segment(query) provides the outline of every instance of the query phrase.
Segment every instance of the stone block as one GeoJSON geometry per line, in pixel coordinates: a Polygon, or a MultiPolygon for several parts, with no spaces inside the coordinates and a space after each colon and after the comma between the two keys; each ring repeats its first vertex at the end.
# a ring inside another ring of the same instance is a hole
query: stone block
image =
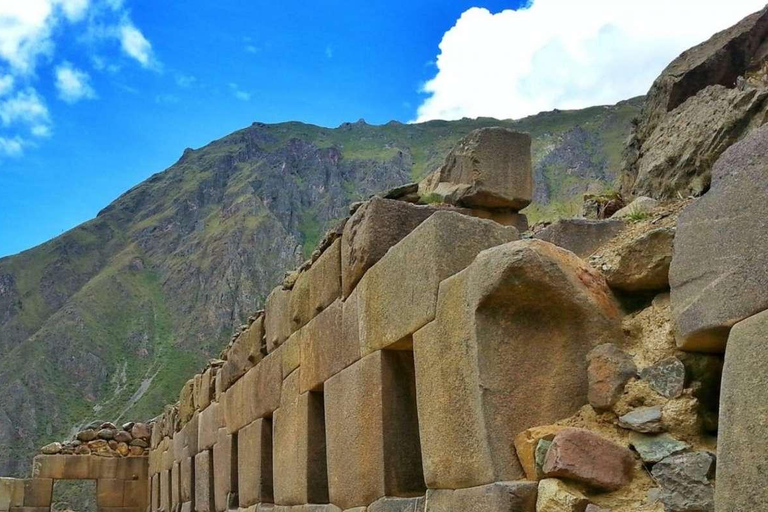
{"type": "Polygon", "coordinates": [[[186,457],[179,462],[179,488],[180,500],[182,503],[191,501],[194,497],[194,473],[193,469],[194,461],[194,456],[186,457]]]}
{"type": "MultiPolygon", "coordinates": [[[[692,452],[668,457],[656,464],[651,471],[652,478],[660,487],[658,498],[667,511],[715,511],[715,455],[707,452],[692,452]]],[[[759,510],[764,508],[765,502],[754,502],[754,506],[746,509],[740,508],[734,503],[722,504],[718,503],[718,510],[759,510]]],[[[741,502],[747,501],[742,497],[741,502]]]]}
{"type": "Polygon", "coordinates": [[[150,507],[152,512],[158,511],[160,507],[160,473],[152,474],[150,485],[151,492],[150,497],[150,507]]]}
{"type": "Polygon", "coordinates": [[[358,209],[350,218],[344,228],[341,245],[341,265],[343,298],[348,297],[364,274],[395,245],[438,209],[428,206],[419,206],[404,202],[374,197],[358,209]]]}
{"type": "Polygon", "coordinates": [[[499,482],[487,485],[453,490],[449,489],[431,489],[427,491],[425,512],[494,512],[498,511],[511,512],[536,512],[537,482],[499,482]]]}
{"type": "Polygon", "coordinates": [[[300,392],[313,391],[322,391],[324,382],[360,358],[360,346],[356,339],[347,338],[344,334],[342,325],[342,318],[343,308],[341,300],[338,300],[317,316],[304,328],[301,343],[301,353],[300,392]]]}
{"type": "Polygon", "coordinates": [[[141,509],[140,507],[104,507],[99,509],[99,512],[145,512],[145,509],[141,509]]]}
{"type": "Polygon", "coordinates": [[[222,406],[224,411],[225,425],[229,433],[233,433],[257,419],[269,416],[280,404],[283,359],[281,352],[273,352],[264,358],[260,363],[250,370],[240,379],[223,395],[222,406]]]}
{"type": "Polygon", "coordinates": [[[591,255],[599,248],[620,233],[626,225],[622,220],[591,220],[575,218],[573,219],[562,219],[534,234],[535,238],[548,242],[568,250],[580,257],[585,258],[591,255]]]}
{"type": "Polygon", "coordinates": [[[50,507],[52,502],[53,479],[47,478],[33,478],[24,480],[24,494],[23,499],[24,507],[50,507]]]}
{"type": "Polygon", "coordinates": [[[292,332],[301,328],[332,303],[341,296],[341,239],[336,239],[308,269],[300,273],[290,294],[291,328],[292,332]]]}
{"type": "MultiPolygon", "coordinates": [[[[425,496],[408,498],[396,497],[383,497],[370,504],[367,508],[367,512],[424,512],[425,504],[425,496]]],[[[362,512],[366,512],[366,507],[361,507],[362,512]]]]}
{"type": "Polygon", "coordinates": [[[218,402],[212,402],[209,406],[198,414],[198,440],[197,444],[198,452],[212,448],[216,441],[216,437],[219,429],[223,427],[225,422],[224,411],[226,405],[218,402]]]}
{"type": "Polygon", "coordinates": [[[222,390],[225,391],[238,379],[242,377],[246,372],[257,364],[262,359],[261,348],[263,334],[263,317],[260,316],[257,320],[252,323],[246,330],[241,333],[233,343],[227,354],[227,359],[220,371],[222,372],[222,390]]]}
{"type": "Polygon", "coordinates": [[[301,365],[301,347],[304,330],[300,329],[292,334],[281,347],[278,351],[281,353],[282,361],[282,375],[284,379],[301,365]]]}
{"type": "Polygon", "coordinates": [[[545,476],[550,477],[571,479],[601,490],[614,491],[626,485],[631,481],[635,463],[635,459],[632,452],[596,434],[584,429],[567,429],[556,435],[548,451],[544,462],[543,469],[545,476]]]}
{"type": "Polygon", "coordinates": [[[214,395],[215,389],[215,376],[217,369],[209,367],[202,374],[199,388],[197,389],[198,393],[197,401],[199,410],[201,411],[208,407],[214,395]]]}
{"type": "Polygon", "coordinates": [[[228,508],[228,500],[229,492],[237,492],[237,483],[232,480],[237,478],[236,471],[237,461],[236,446],[233,441],[233,436],[227,433],[226,428],[221,428],[217,435],[217,441],[212,449],[213,458],[214,486],[214,502],[216,512],[225,512],[228,508]]]}
{"type": "Polygon", "coordinates": [[[730,334],[726,351],[721,390],[717,456],[716,511],[721,512],[734,512],[742,510],[757,510],[768,504],[768,488],[765,484],[764,462],[768,453],[768,424],[765,420],[768,416],[768,375],[765,370],[768,366],[768,353],[764,348],[768,342],[768,312],[764,312],[736,324],[730,334]]]}
{"type": "Polygon", "coordinates": [[[171,474],[170,470],[164,470],[159,473],[160,481],[160,505],[158,510],[161,512],[172,512],[171,499],[171,474]]]}
{"type": "Polygon", "coordinates": [[[110,479],[101,479],[96,482],[97,505],[99,508],[106,507],[124,507],[124,480],[110,479]]]}
{"type": "Polygon", "coordinates": [[[142,511],[146,509],[148,502],[148,481],[144,479],[142,480],[124,480],[124,494],[123,498],[125,507],[133,507],[140,508],[142,511]]]}
{"type": "Polygon", "coordinates": [[[325,401],[329,491],[331,502],[345,509],[366,505],[384,496],[415,496],[424,493],[425,489],[420,453],[413,355],[410,351],[378,351],[364,358],[327,381],[325,387],[325,401]]]}
{"type": "Polygon", "coordinates": [[[290,301],[291,291],[285,290],[279,286],[272,291],[266,300],[264,324],[265,335],[267,351],[271,352],[283,343],[289,337],[292,332],[291,312],[290,301]]]}
{"type": "Polygon", "coordinates": [[[240,508],[249,507],[264,502],[272,503],[274,499],[272,474],[273,470],[272,459],[272,421],[268,419],[258,419],[240,430],[238,434],[238,441],[237,445],[238,453],[237,461],[238,469],[237,475],[238,479],[239,503],[240,508]]]}
{"type": "Polygon", "coordinates": [[[619,310],[603,278],[572,253],[538,240],[528,240],[503,245],[482,252],[471,266],[441,283],[436,320],[414,334],[419,419],[426,484],[430,488],[461,488],[524,478],[524,473],[512,447],[516,434],[534,426],[550,424],[574,414],[587,402],[586,354],[596,345],[622,337],[619,310]]]}
{"type": "Polygon", "coordinates": [[[359,284],[358,310],[359,314],[361,344],[364,355],[380,349],[409,349],[411,345],[411,335],[435,317],[438,289],[440,282],[468,266],[481,251],[520,238],[517,229],[501,226],[493,222],[470,217],[455,212],[441,211],[434,214],[422,223],[399,243],[390,249],[386,255],[367,272],[359,284]]]}
{"type": "Polygon", "coordinates": [[[444,163],[438,171],[437,183],[433,190],[426,191],[452,204],[474,208],[494,209],[505,208],[518,211],[526,207],[531,202],[533,190],[533,180],[531,158],[531,139],[529,135],[501,127],[490,127],[475,130],[459,141],[446,158],[444,163]]]}
{"type": "Polygon", "coordinates": [[[24,480],[20,479],[0,477],[0,511],[7,512],[10,508],[23,507],[24,489],[24,480]]]}
{"type": "Polygon", "coordinates": [[[627,292],[660,291],[669,288],[669,271],[672,258],[675,229],[667,227],[655,229],[642,234],[619,245],[612,250],[609,263],[604,263],[601,267],[608,283],[613,288],[627,292]]]}
{"type": "Polygon", "coordinates": [[[768,164],[768,126],[753,131],[741,141],[731,146],[713,166],[711,189],[702,197],[687,207],[679,217],[674,245],[674,255],[670,270],[671,301],[678,345],[683,350],[706,352],[724,352],[730,328],[737,323],[768,308],[768,200],[768,182],[765,178],[765,169],[768,164]],[[727,247],[727,257],[722,253],[727,247]]]}
{"type": "Polygon", "coordinates": [[[76,455],[36,455],[33,460],[32,477],[37,478],[70,479],[93,479],[97,478],[92,470],[92,459],[96,458],[76,455]]]}
{"type": "Polygon", "coordinates": [[[558,479],[544,479],[539,482],[536,506],[536,512],[584,512],[590,501],[578,490],[558,479]]]}
{"type": "Polygon", "coordinates": [[[211,450],[205,450],[194,456],[194,470],[195,478],[194,501],[196,512],[214,512],[214,491],[213,472],[211,450]]]}
{"type": "Polygon", "coordinates": [[[50,512],[51,509],[48,507],[11,507],[10,510],[12,512],[50,512]]]}
{"type": "Polygon", "coordinates": [[[276,505],[299,505],[309,503],[328,503],[328,483],[327,476],[324,407],[322,394],[313,392],[299,393],[299,372],[294,372],[284,381],[280,408],[275,411],[273,417],[273,454],[274,496],[276,505]]]}
{"type": "Polygon", "coordinates": [[[171,510],[176,512],[182,501],[180,498],[180,463],[176,461],[171,469],[171,510]]]}
{"type": "Polygon", "coordinates": [[[540,440],[545,440],[550,441],[554,439],[555,435],[567,427],[555,425],[549,425],[530,428],[516,435],[514,439],[514,445],[518,458],[528,480],[538,480],[540,476],[537,470],[536,457],[536,450],[540,440]]]}
{"type": "Polygon", "coordinates": [[[181,425],[185,425],[190,420],[195,411],[194,396],[194,389],[195,379],[193,378],[185,383],[181,390],[179,397],[179,418],[181,425]]]}

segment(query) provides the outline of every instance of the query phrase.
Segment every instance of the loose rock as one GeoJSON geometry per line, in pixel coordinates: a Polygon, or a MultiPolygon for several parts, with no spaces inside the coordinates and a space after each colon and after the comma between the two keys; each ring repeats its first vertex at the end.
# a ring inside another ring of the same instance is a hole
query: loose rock
{"type": "Polygon", "coordinates": [[[538,494],[536,504],[536,512],[583,512],[589,501],[582,493],[575,489],[570,488],[567,484],[558,479],[548,478],[540,481],[538,487],[538,494]]]}
{"type": "Polygon", "coordinates": [[[642,407],[620,417],[618,421],[619,426],[641,433],[659,433],[665,430],[662,421],[662,406],[655,406],[653,407],[642,407]]]}
{"type": "Polygon", "coordinates": [[[668,434],[653,435],[649,435],[633,432],[630,436],[630,444],[634,447],[644,462],[649,463],[656,463],[667,457],[684,451],[690,448],[689,445],[674,438],[668,434]]]}
{"type": "Polygon", "coordinates": [[[659,499],[664,505],[667,512],[707,512],[714,511],[714,488],[712,479],[715,474],[715,457],[711,454],[704,451],[667,457],[653,467],[652,474],[661,489],[659,499]]]}
{"type": "Polygon", "coordinates": [[[587,359],[589,363],[588,372],[589,387],[588,398],[590,405],[598,411],[608,410],[619,400],[626,384],[629,380],[637,375],[637,369],[631,356],[611,343],[598,346],[588,354],[587,359]]]}
{"type": "Polygon", "coordinates": [[[682,394],[685,383],[685,368],[682,362],[675,357],[669,357],[641,371],[640,375],[642,379],[648,382],[652,389],[667,398],[677,398],[682,394]]]}

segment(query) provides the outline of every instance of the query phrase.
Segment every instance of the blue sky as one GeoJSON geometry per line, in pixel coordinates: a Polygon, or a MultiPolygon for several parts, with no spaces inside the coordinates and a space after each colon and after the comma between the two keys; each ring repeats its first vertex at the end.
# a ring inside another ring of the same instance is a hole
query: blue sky
{"type": "Polygon", "coordinates": [[[185,147],[198,147],[254,122],[302,121],[327,126],[363,118],[372,123],[480,116],[517,117],[553,108],[573,108],[616,101],[645,92],[655,76],[679,52],[760,7],[760,0],[735,0],[711,10],[696,8],[699,0],[680,0],[671,8],[665,0],[645,0],[646,10],[617,7],[615,0],[536,0],[526,9],[519,9],[525,0],[250,1],[62,0],[0,0],[0,257],[30,248],[87,220],[123,192],[176,161],[185,147]],[[662,22],[653,14],[655,2],[668,11],[662,22]]]}

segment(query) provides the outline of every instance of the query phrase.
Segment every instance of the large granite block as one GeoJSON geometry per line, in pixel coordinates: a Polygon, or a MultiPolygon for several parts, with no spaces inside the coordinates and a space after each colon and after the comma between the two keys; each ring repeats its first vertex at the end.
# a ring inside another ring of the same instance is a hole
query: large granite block
{"type": "Polygon", "coordinates": [[[587,354],[594,346],[621,338],[619,311],[603,278],[572,253],[538,240],[510,243],[482,252],[470,268],[442,282],[436,320],[414,334],[418,406],[425,477],[428,488],[461,488],[525,478],[524,473],[513,448],[514,436],[530,427],[551,424],[573,414],[587,403],[587,354]]]}
{"type": "Polygon", "coordinates": [[[427,491],[425,512],[536,512],[537,490],[538,482],[500,482],[487,485],[453,490],[431,490],[427,491]]]}
{"type": "Polygon", "coordinates": [[[359,284],[358,306],[361,343],[364,355],[383,348],[397,349],[410,348],[410,335],[435,318],[439,282],[467,267],[482,250],[518,239],[519,235],[516,229],[453,212],[441,211],[434,214],[388,251],[386,255],[368,271],[359,284]]]}
{"type": "Polygon", "coordinates": [[[279,406],[282,380],[282,368],[283,362],[281,353],[277,351],[269,354],[260,363],[250,370],[229,389],[223,394],[222,405],[224,411],[225,425],[229,433],[237,432],[241,428],[259,418],[267,417],[279,406]]]}
{"type": "Polygon", "coordinates": [[[264,323],[265,336],[267,351],[270,353],[283,343],[291,335],[292,329],[290,299],[291,290],[284,290],[280,285],[271,292],[266,301],[264,323]]]}
{"type": "Polygon", "coordinates": [[[332,303],[341,296],[341,268],[340,255],[341,239],[336,239],[308,269],[300,273],[290,294],[291,326],[292,333],[301,328],[332,303]]]}
{"type": "Polygon", "coordinates": [[[238,432],[238,473],[239,506],[243,508],[262,503],[271,503],[274,499],[272,474],[273,470],[272,459],[272,419],[258,419],[238,432]]]}
{"type": "Polygon", "coordinates": [[[212,454],[211,450],[205,450],[194,456],[194,463],[195,483],[194,496],[195,512],[214,512],[214,488],[212,460],[212,454]]]}

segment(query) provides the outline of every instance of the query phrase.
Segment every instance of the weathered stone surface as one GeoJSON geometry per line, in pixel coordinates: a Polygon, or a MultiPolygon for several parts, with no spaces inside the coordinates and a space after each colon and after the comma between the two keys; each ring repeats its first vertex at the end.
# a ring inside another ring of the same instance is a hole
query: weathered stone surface
{"type": "Polygon", "coordinates": [[[341,248],[342,288],[344,298],[348,297],[367,270],[383,257],[387,251],[401,240],[438,209],[428,206],[418,206],[399,201],[377,198],[375,197],[366,203],[351,216],[344,229],[341,248]]]}
{"type": "Polygon", "coordinates": [[[421,462],[416,400],[413,354],[407,351],[378,351],[366,357],[330,379],[325,386],[326,426],[330,501],[345,509],[366,505],[383,496],[411,496],[421,494],[425,491],[421,462]]]}
{"type": "Polygon", "coordinates": [[[630,436],[630,442],[640,456],[643,461],[649,463],[656,463],[669,456],[675,454],[682,452],[690,448],[689,445],[674,438],[668,434],[653,435],[649,435],[633,432],[630,436]]]}
{"type": "Polygon", "coordinates": [[[142,510],[146,510],[148,503],[148,482],[145,478],[141,480],[123,480],[124,490],[123,502],[125,507],[136,507],[142,510]]]}
{"type": "Polygon", "coordinates": [[[635,199],[629,204],[612,215],[611,219],[625,219],[634,217],[647,215],[655,208],[659,205],[659,201],[646,196],[640,196],[635,199]]]}
{"type": "Polygon", "coordinates": [[[300,273],[290,295],[291,325],[292,332],[301,328],[332,303],[341,296],[341,239],[337,239],[306,271],[300,273]]]}
{"type": "MultiPolygon", "coordinates": [[[[668,512],[715,512],[715,490],[714,486],[715,466],[715,456],[706,452],[693,452],[669,457],[656,464],[651,471],[653,477],[662,490],[658,497],[668,512]]],[[[757,509],[747,509],[729,508],[729,510],[758,510],[763,507],[765,503],[759,503],[757,509]]]]}
{"type": "Polygon", "coordinates": [[[124,480],[108,479],[101,479],[96,482],[96,496],[98,508],[105,507],[120,507],[124,506],[124,480]]]}
{"type": "Polygon", "coordinates": [[[24,507],[50,507],[52,502],[53,480],[49,478],[33,478],[24,480],[24,492],[23,499],[24,507]]]}
{"type": "Polygon", "coordinates": [[[725,359],[720,407],[720,423],[718,437],[717,484],[717,512],[736,512],[742,510],[757,510],[768,503],[768,489],[764,467],[768,443],[768,425],[765,420],[768,415],[768,375],[765,370],[768,364],[768,354],[764,349],[768,336],[768,312],[763,312],[737,324],[730,333],[725,359]]]}
{"type": "Polygon", "coordinates": [[[189,502],[194,498],[194,471],[193,473],[194,456],[190,457],[186,457],[182,459],[179,465],[180,469],[179,470],[180,475],[179,480],[180,489],[179,490],[180,500],[182,503],[189,502]]]}
{"type": "Polygon", "coordinates": [[[223,390],[226,391],[234,382],[245,374],[249,369],[253,367],[262,359],[261,348],[263,334],[263,317],[259,317],[258,321],[254,321],[234,342],[228,352],[227,356],[227,360],[221,368],[223,390]]]}
{"type": "Polygon", "coordinates": [[[434,187],[420,187],[422,195],[437,196],[447,203],[463,206],[482,208],[508,208],[518,211],[526,207],[531,202],[533,190],[533,181],[530,150],[531,140],[529,135],[516,132],[500,126],[475,130],[458,142],[446,158],[445,162],[437,172],[434,187]]]}
{"type": "Polygon", "coordinates": [[[589,501],[582,493],[575,489],[570,487],[564,482],[558,479],[548,478],[540,481],[538,485],[538,492],[536,506],[536,512],[583,512],[589,503],[589,501]]]}
{"type": "Polygon", "coordinates": [[[41,453],[48,455],[53,455],[57,454],[61,452],[63,447],[61,443],[54,442],[46,445],[41,448],[41,453]]]}
{"type": "Polygon", "coordinates": [[[20,479],[0,477],[0,511],[8,511],[10,508],[23,507],[24,487],[24,481],[20,479]]]}
{"type": "Polygon", "coordinates": [[[637,369],[631,355],[623,351],[611,342],[598,346],[587,355],[588,365],[588,381],[589,385],[588,398],[590,405],[598,411],[608,410],[617,403],[623,392],[625,385],[629,380],[637,375],[637,369]]]}
{"type": "Polygon", "coordinates": [[[492,512],[496,511],[515,512],[536,512],[537,482],[500,482],[487,485],[454,490],[448,489],[431,489],[427,491],[425,512],[492,512]]]}
{"type": "Polygon", "coordinates": [[[225,512],[228,508],[228,496],[230,492],[237,488],[237,483],[232,480],[237,477],[233,473],[233,456],[236,460],[237,455],[232,452],[236,448],[233,443],[232,435],[228,434],[226,428],[222,428],[218,431],[216,444],[212,447],[213,461],[214,503],[216,512],[225,512]]]}
{"type": "Polygon", "coordinates": [[[39,455],[34,458],[32,473],[33,478],[70,479],[74,480],[107,478],[124,479],[135,479],[146,478],[148,474],[148,458],[116,458],[94,457],[75,455],[65,455],[39,455]]]}
{"type": "MultiPolygon", "coordinates": [[[[424,512],[425,508],[425,496],[420,496],[412,498],[388,497],[383,497],[370,504],[367,508],[367,512],[424,512]]],[[[361,508],[365,510],[365,506],[361,508]]]]}
{"type": "Polygon", "coordinates": [[[171,501],[171,474],[170,470],[162,470],[159,475],[160,499],[159,512],[172,512],[171,501]]]}
{"type": "Polygon", "coordinates": [[[535,473],[537,480],[544,476],[543,466],[546,459],[547,454],[552,443],[552,440],[544,439],[540,439],[537,444],[534,453],[535,473]]]}
{"type": "Polygon", "coordinates": [[[301,329],[292,334],[283,344],[279,350],[282,360],[282,374],[284,379],[299,367],[301,363],[301,346],[305,330],[301,329]]]}
{"type": "Polygon", "coordinates": [[[237,444],[238,454],[237,462],[238,468],[238,488],[239,506],[243,508],[263,502],[273,502],[272,457],[272,419],[259,419],[239,431],[237,444]]]}
{"type": "Polygon", "coordinates": [[[337,300],[306,325],[301,341],[301,379],[300,392],[313,391],[322,391],[324,382],[351,364],[360,359],[361,353],[358,340],[353,337],[346,337],[343,332],[342,319],[343,306],[341,300],[337,300]]]}
{"type": "Polygon", "coordinates": [[[670,273],[672,310],[675,323],[678,346],[684,350],[708,352],[723,352],[730,328],[738,322],[768,308],[768,224],[768,182],[765,178],[765,168],[768,163],[768,126],[754,132],[727,150],[714,166],[712,187],[706,195],[686,208],[680,216],[675,241],[675,252],[670,273]],[[723,248],[727,248],[727,257],[723,257],[723,248]]]}
{"type": "Polygon", "coordinates": [[[200,384],[197,388],[197,397],[198,409],[201,411],[208,407],[215,394],[215,376],[218,369],[210,367],[201,374],[200,384]]]}
{"type": "Polygon", "coordinates": [[[568,429],[556,435],[548,451],[543,468],[545,476],[567,478],[581,482],[595,488],[610,491],[619,489],[631,481],[635,461],[632,452],[607,440],[589,431],[581,429],[568,429]]]}
{"type": "Polygon", "coordinates": [[[441,281],[468,266],[479,252],[487,248],[518,239],[520,234],[514,228],[504,227],[492,222],[465,216],[458,213],[442,211],[432,215],[386,254],[380,261],[369,270],[358,285],[360,295],[358,305],[361,342],[364,355],[383,348],[409,348],[411,335],[435,317],[438,288],[441,281]],[[393,276],[397,276],[398,286],[393,286],[393,276]]]}
{"type": "Polygon", "coordinates": [[[574,414],[587,400],[586,355],[594,346],[621,337],[618,309],[602,277],[572,253],[537,239],[506,244],[482,252],[470,267],[441,283],[436,319],[414,335],[420,429],[426,482],[429,488],[460,488],[523,477],[523,469],[510,447],[518,433],[534,426],[550,424],[574,414]]]}
{"type": "Polygon", "coordinates": [[[636,432],[650,434],[664,432],[664,426],[662,423],[662,406],[654,406],[652,407],[641,407],[630,412],[620,417],[618,421],[619,426],[636,432]]]}
{"type": "Polygon", "coordinates": [[[277,287],[271,292],[266,301],[264,325],[267,351],[272,352],[288,338],[292,332],[290,300],[291,291],[282,289],[282,287],[277,287]]]}
{"type": "Polygon", "coordinates": [[[652,389],[667,398],[677,398],[682,394],[685,382],[685,368],[682,362],[675,357],[669,357],[641,371],[640,375],[643,380],[647,381],[652,389]]]}
{"type": "Polygon", "coordinates": [[[228,390],[223,395],[222,402],[226,427],[230,433],[236,432],[241,428],[255,420],[270,415],[280,404],[283,360],[281,352],[273,352],[264,358],[258,365],[251,369],[228,390]]]}
{"type": "Polygon", "coordinates": [[[185,458],[193,455],[198,452],[199,424],[199,414],[195,414],[192,418],[173,438],[173,454],[174,460],[178,462],[185,458]]]}
{"type": "Polygon", "coordinates": [[[224,406],[214,401],[210,406],[203,411],[198,416],[198,450],[202,451],[212,448],[216,441],[216,437],[219,429],[223,427],[225,423],[224,406]]]}
{"type": "Polygon", "coordinates": [[[675,228],[658,228],[645,233],[633,239],[622,245],[615,250],[615,261],[610,265],[604,265],[602,269],[608,283],[612,288],[630,292],[663,290],[669,287],[669,271],[673,253],[673,245],[675,234],[675,228]]]}
{"type": "Polygon", "coordinates": [[[322,394],[313,392],[299,393],[299,372],[294,372],[284,381],[280,407],[273,414],[273,452],[274,496],[276,505],[299,505],[307,503],[328,503],[328,485],[326,453],[324,407],[322,394]]]}
{"type": "Polygon", "coordinates": [[[538,480],[536,460],[536,451],[540,441],[543,440],[551,441],[558,432],[562,431],[565,427],[554,425],[547,425],[526,429],[515,436],[514,441],[515,450],[521,465],[526,475],[529,480],[538,480]]]}
{"type": "Polygon", "coordinates": [[[654,83],[646,98],[642,116],[634,134],[634,140],[630,146],[634,154],[623,173],[621,190],[625,195],[642,194],[657,197],[670,197],[679,193],[683,195],[705,191],[708,184],[708,170],[720,153],[752,127],[763,119],[762,103],[747,95],[764,92],[764,82],[733,89],[741,77],[746,76],[748,83],[750,73],[763,64],[764,54],[763,46],[768,32],[768,13],[764,10],[746,18],[741,22],[682,54],[666,68],[654,83]],[[717,94],[709,94],[713,89],[722,91],[717,94]]]}
{"type": "Polygon", "coordinates": [[[589,256],[601,246],[613,238],[626,226],[622,220],[591,220],[575,218],[573,219],[562,219],[536,233],[534,237],[553,244],[568,250],[583,258],[589,256]]]}
{"type": "Polygon", "coordinates": [[[188,380],[182,388],[179,397],[179,418],[182,425],[186,424],[191,418],[195,411],[194,400],[194,378],[189,380],[188,380]]]}
{"type": "Polygon", "coordinates": [[[194,466],[195,480],[194,497],[195,511],[202,512],[214,512],[214,488],[211,450],[205,450],[198,454],[194,458],[194,466]]]}
{"type": "Polygon", "coordinates": [[[609,509],[605,508],[592,504],[588,504],[584,512],[613,512],[609,509]]]}
{"type": "Polygon", "coordinates": [[[160,474],[153,474],[150,483],[151,487],[150,506],[151,511],[154,512],[158,511],[160,506],[160,474]]]}

